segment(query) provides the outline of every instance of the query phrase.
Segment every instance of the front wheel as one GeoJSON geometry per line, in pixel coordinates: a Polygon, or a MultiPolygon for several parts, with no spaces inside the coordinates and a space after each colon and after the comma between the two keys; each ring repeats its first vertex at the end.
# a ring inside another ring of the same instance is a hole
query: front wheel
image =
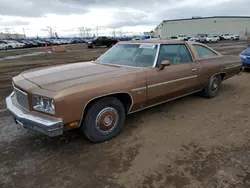
{"type": "Polygon", "coordinates": [[[219,92],[219,88],[221,83],[221,77],[219,76],[215,76],[211,78],[207,86],[203,89],[202,94],[203,92],[203,96],[205,96],[207,98],[212,98],[216,96],[217,96],[218,92],[219,92]]]}
{"type": "Polygon", "coordinates": [[[106,97],[94,102],[88,109],[84,117],[83,124],[81,125],[81,129],[87,138],[94,142],[100,142],[108,140],[118,135],[120,132],[124,124],[125,118],[126,115],[124,106],[121,101],[113,97],[106,97]]]}

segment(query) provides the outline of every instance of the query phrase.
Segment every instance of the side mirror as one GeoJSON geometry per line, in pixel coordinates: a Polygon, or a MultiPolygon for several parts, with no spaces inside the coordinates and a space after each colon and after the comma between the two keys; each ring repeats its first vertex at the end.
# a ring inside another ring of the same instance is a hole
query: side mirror
{"type": "Polygon", "coordinates": [[[247,47],[250,47],[250,44],[248,44],[247,47]]]}
{"type": "Polygon", "coordinates": [[[168,60],[164,60],[161,62],[160,69],[161,70],[163,70],[166,66],[170,66],[171,64],[172,63],[168,60]]]}

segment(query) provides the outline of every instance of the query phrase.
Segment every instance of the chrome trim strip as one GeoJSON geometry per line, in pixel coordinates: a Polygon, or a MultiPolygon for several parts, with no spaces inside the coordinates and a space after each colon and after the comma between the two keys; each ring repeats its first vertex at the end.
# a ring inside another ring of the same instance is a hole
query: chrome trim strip
{"type": "Polygon", "coordinates": [[[155,59],[153,65],[152,69],[153,68],[155,68],[158,60],[160,49],[160,45],[162,44],[157,44],[158,47],[157,48],[155,59]]]}
{"type": "Polygon", "coordinates": [[[151,85],[148,86],[148,88],[156,87],[162,85],[168,84],[176,82],[185,80],[195,78],[199,75],[192,75],[194,76],[185,77],[178,79],[168,81],[155,84],[151,85]]]}
{"type": "Polygon", "coordinates": [[[141,109],[130,112],[127,114],[132,114],[136,112],[144,110],[158,105],[163,104],[167,102],[169,102],[176,99],[190,95],[194,93],[196,93],[202,90],[203,89],[199,90],[189,93],[176,97],[165,101],[154,104],[141,109]]]}
{"type": "Polygon", "coordinates": [[[140,91],[143,90],[144,90],[148,87],[143,87],[139,88],[136,88],[132,89],[132,92],[140,91]]]}

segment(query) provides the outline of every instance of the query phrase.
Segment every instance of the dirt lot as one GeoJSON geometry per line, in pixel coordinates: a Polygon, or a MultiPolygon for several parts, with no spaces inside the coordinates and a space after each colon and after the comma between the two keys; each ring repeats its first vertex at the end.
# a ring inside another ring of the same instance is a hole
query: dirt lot
{"type": "MultiPolygon", "coordinates": [[[[249,117],[250,111],[249,97],[250,93],[250,71],[223,82],[219,96],[213,99],[205,99],[194,95],[170,102],[129,116],[124,129],[120,136],[107,142],[95,145],[79,135],[77,131],[70,132],[61,137],[50,138],[25,130],[14,124],[6,112],[2,101],[0,116],[0,187],[7,188],[58,188],[70,187],[99,188],[149,188],[154,187],[158,188],[173,187],[180,188],[184,187],[225,188],[245,188],[250,187],[250,121],[249,117]]],[[[0,61],[0,101],[11,91],[11,77],[26,69],[39,66],[73,62],[93,59],[106,50],[106,48],[89,50],[82,45],[68,47],[67,52],[55,54],[48,54],[11,60],[0,61]]],[[[247,45],[243,42],[230,42],[210,45],[224,54],[233,54],[238,55],[247,45]]]]}

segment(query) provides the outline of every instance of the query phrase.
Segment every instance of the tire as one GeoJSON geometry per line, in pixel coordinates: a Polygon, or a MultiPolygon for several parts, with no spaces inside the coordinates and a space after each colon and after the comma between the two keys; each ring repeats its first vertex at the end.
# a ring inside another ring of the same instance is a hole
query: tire
{"type": "Polygon", "coordinates": [[[230,40],[234,40],[233,36],[231,39],[230,37],[230,40]]]}
{"type": "Polygon", "coordinates": [[[209,98],[213,98],[217,96],[218,94],[221,82],[221,77],[219,76],[215,76],[211,78],[207,86],[203,89],[202,93],[204,97],[209,98]]]}
{"type": "Polygon", "coordinates": [[[92,48],[96,48],[96,45],[94,44],[92,44],[92,48]]]}
{"type": "Polygon", "coordinates": [[[85,115],[84,116],[83,123],[80,128],[87,138],[94,142],[101,142],[109,140],[119,134],[124,124],[126,114],[124,106],[121,101],[113,97],[106,97],[94,102],[88,109],[85,115]]]}
{"type": "Polygon", "coordinates": [[[8,46],[8,49],[13,49],[13,47],[12,46],[8,46]]]}

